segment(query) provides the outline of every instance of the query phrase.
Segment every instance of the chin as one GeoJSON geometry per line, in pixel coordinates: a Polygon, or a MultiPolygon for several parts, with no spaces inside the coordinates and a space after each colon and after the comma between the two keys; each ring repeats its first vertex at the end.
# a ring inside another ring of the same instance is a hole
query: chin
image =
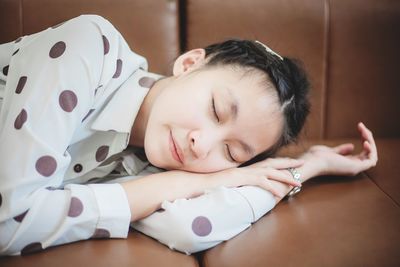
{"type": "Polygon", "coordinates": [[[153,157],[153,153],[149,152],[151,153],[146,153],[147,158],[150,164],[152,164],[154,166],[161,168],[163,168],[162,164],[159,159],[156,158],[158,157],[153,157]]]}
{"type": "Polygon", "coordinates": [[[156,167],[168,170],[172,168],[167,167],[164,161],[160,156],[160,153],[156,148],[154,152],[151,148],[147,149],[145,149],[148,162],[152,165],[156,167]]]}

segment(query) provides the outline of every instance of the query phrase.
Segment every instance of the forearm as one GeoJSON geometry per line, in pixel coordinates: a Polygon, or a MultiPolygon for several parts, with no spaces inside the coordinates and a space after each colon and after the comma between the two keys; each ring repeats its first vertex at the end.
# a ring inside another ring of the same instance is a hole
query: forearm
{"type": "Polygon", "coordinates": [[[163,201],[172,201],[181,198],[191,198],[203,194],[205,189],[213,186],[205,181],[209,179],[203,179],[204,174],[191,173],[180,171],[167,171],[155,174],[154,174],[130,181],[121,183],[127,196],[131,212],[131,222],[138,220],[147,216],[159,209],[163,201]]]}
{"type": "MultiPolygon", "coordinates": [[[[203,194],[206,189],[213,188],[217,186],[236,187],[242,185],[251,185],[254,181],[249,182],[246,177],[246,172],[237,172],[238,169],[232,168],[220,172],[209,174],[194,173],[182,171],[170,171],[154,174],[127,182],[121,184],[124,189],[128,199],[131,213],[131,222],[144,218],[160,208],[163,201],[171,201],[182,198],[191,198],[203,194]]],[[[317,175],[316,166],[315,161],[306,159],[303,165],[297,168],[301,174],[303,182],[317,175]]],[[[279,202],[293,187],[270,179],[269,182],[276,185],[280,192],[281,197],[275,197],[276,202],[279,202]]]]}

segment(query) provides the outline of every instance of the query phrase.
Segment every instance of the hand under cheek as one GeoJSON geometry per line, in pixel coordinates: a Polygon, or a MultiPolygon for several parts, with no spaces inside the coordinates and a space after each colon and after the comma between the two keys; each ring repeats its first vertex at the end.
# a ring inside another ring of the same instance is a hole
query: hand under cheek
{"type": "Polygon", "coordinates": [[[182,170],[193,172],[202,173],[211,173],[221,171],[230,168],[237,167],[236,165],[225,162],[215,160],[213,161],[201,162],[197,162],[193,164],[184,166],[183,165],[182,170]]]}

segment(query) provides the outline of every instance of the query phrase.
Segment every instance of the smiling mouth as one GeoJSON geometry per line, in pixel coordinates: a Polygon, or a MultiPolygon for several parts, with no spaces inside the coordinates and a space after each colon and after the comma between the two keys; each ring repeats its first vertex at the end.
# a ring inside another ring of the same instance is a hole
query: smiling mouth
{"type": "Polygon", "coordinates": [[[181,163],[183,163],[183,161],[178,152],[178,149],[172,135],[172,131],[170,131],[170,150],[174,159],[181,163]]]}

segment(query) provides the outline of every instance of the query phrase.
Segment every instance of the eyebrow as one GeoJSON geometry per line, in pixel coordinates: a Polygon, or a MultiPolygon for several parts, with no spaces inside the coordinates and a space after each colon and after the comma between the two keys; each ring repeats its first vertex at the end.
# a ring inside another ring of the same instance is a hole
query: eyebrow
{"type": "MultiPolygon", "coordinates": [[[[237,99],[229,88],[225,87],[225,90],[226,92],[229,96],[229,98],[224,98],[226,99],[230,99],[226,101],[229,102],[231,112],[228,114],[234,122],[235,121],[236,121],[238,116],[239,110],[239,103],[237,99]]],[[[239,140],[240,145],[241,145],[246,152],[248,154],[252,156],[253,154],[254,156],[254,149],[246,143],[239,140]]]]}

